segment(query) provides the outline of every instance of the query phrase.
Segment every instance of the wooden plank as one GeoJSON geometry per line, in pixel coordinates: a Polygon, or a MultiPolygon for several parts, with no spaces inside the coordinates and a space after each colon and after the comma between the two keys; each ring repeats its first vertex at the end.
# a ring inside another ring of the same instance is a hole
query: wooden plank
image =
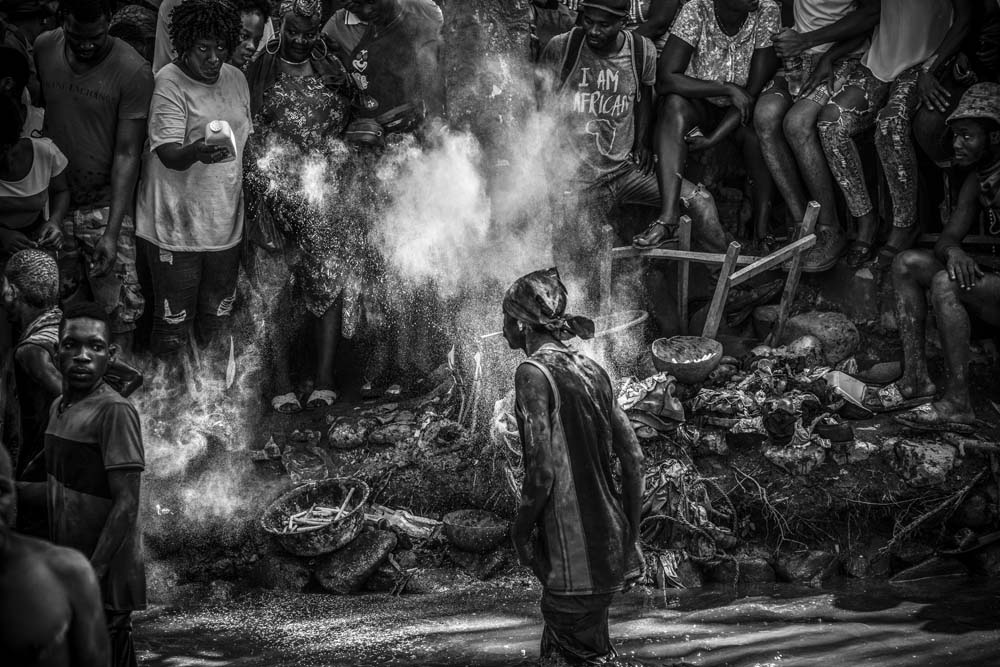
{"type": "Polygon", "coordinates": [[[601,253],[599,265],[599,312],[603,315],[610,315],[610,310],[612,287],[612,271],[614,258],[612,252],[616,235],[611,225],[603,225],[601,231],[601,253]]]}
{"type": "MultiPolygon", "coordinates": [[[[678,265],[678,300],[679,330],[681,335],[686,335],[688,331],[688,304],[690,269],[690,260],[679,260],[678,265]]],[[[691,228],[692,222],[690,217],[685,215],[680,218],[678,227],[679,249],[683,251],[689,251],[691,247],[691,228]]]]}
{"type": "MultiPolygon", "coordinates": [[[[801,272],[802,254],[800,250],[792,259],[791,265],[780,302],[778,317],[771,338],[772,344],[777,344],[780,339],[796,293],[801,272]]],[[[817,202],[811,201],[808,205],[799,233],[800,237],[812,234],[819,214],[820,206],[817,202]]]]}
{"type": "Polygon", "coordinates": [[[715,338],[723,315],[730,284],[730,278],[733,270],[737,265],[741,245],[734,241],[728,247],[722,266],[702,335],[709,338],[715,338]]]}
{"type": "MultiPolygon", "coordinates": [[[[614,260],[635,257],[640,257],[648,259],[685,260],[698,263],[713,264],[722,264],[726,258],[726,254],[688,251],[677,249],[656,249],[642,250],[627,246],[613,248],[611,253],[614,260]]],[[[749,265],[762,258],[754,256],[738,256],[737,265],[749,265]]]]}
{"type": "Polygon", "coordinates": [[[732,287],[736,286],[771,269],[779,266],[795,254],[815,246],[816,240],[815,233],[799,239],[743,268],[733,274],[730,279],[732,287]]]}

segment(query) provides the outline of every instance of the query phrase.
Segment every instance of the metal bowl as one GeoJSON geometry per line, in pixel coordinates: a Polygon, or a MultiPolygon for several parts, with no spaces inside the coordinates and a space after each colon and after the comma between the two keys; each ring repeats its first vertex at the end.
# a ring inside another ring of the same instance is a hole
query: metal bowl
{"type": "Polygon", "coordinates": [[[682,384],[698,384],[705,381],[709,375],[719,364],[723,355],[723,345],[716,340],[699,336],[676,336],[654,340],[651,347],[654,365],[659,371],[671,374],[682,384]]]}
{"type": "Polygon", "coordinates": [[[501,544],[508,534],[508,523],[492,512],[475,509],[468,509],[450,512],[442,518],[444,534],[453,545],[464,551],[484,553],[492,550],[501,544]]]}
{"type": "Polygon", "coordinates": [[[361,531],[364,521],[364,509],[371,491],[365,482],[352,478],[331,478],[301,485],[283,494],[268,506],[261,520],[263,530],[272,535],[285,550],[295,555],[311,557],[333,552],[351,542],[361,531]],[[310,531],[293,533],[282,532],[290,515],[309,509],[314,505],[323,505],[331,507],[339,507],[353,487],[354,492],[346,509],[346,515],[340,520],[310,531]]]}

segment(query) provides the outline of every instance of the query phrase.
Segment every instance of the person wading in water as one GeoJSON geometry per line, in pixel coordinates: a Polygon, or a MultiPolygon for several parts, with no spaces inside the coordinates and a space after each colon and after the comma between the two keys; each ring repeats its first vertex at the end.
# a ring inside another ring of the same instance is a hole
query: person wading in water
{"type": "Polygon", "coordinates": [[[596,664],[616,657],[608,631],[608,610],[614,594],[631,586],[641,575],[642,557],[637,541],[643,490],[642,453],[626,415],[617,404],[609,375],[595,361],[566,347],[562,341],[576,336],[592,338],[595,324],[586,318],[564,315],[568,294],[555,268],[524,275],[508,289],[503,301],[504,335],[511,348],[523,350],[529,357],[515,371],[516,413],[524,453],[525,475],[519,508],[511,533],[520,563],[530,566],[543,585],[541,604],[544,626],[541,644],[541,664],[596,664]],[[617,490],[612,473],[612,453],[621,461],[621,493],[617,490]]]}

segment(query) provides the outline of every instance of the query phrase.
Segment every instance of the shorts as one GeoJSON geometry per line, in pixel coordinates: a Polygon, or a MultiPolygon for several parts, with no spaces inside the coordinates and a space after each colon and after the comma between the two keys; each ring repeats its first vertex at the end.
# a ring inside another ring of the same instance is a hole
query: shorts
{"type": "Polygon", "coordinates": [[[110,271],[103,276],[92,276],[88,268],[96,246],[107,226],[109,207],[86,207],[70,212],[63,222],[63,245],[59,255],[61,290],[63,298],[70,296],[85,282],[90,290],[93,300],[104,308],[111,321],[112,333],[119,334],[133,331],[144,308],[144,300],[140,288],[136,268],[135,226],[131,216],[124,215],[118,240],[117,257],[110,271]]]}
{"type": "Polygon", "coordinates": [[[801,55],[795,64],[795,68],[787,69],[782,65],[760,95],[774,94],[792,96],[794,101],[805,100],[810,100],[821,106],[825,106],[830,99],[844,86],[850,74],[859,62],[860,56],[854,55],[842,59],[834,67],[834,82],[832,91],[828,85],[822,85],[805,95],[797,94],[791,95],[790,85],[794,87],[801,87],[812,75],[823,53],[807,53],[801,55]]]}

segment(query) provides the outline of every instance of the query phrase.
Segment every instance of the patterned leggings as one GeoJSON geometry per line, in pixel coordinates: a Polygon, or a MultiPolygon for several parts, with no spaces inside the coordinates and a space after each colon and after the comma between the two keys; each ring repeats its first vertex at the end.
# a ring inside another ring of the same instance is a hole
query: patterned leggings
{"type": "Polygon", "coordinates": [[[851,215],[858,217],[871,213],[873,205],[865,184],[861,161],[853,137],[874,126],[876,148],[883,167],[893,204],[893,226],[905,228],[916,223],[917,159],[911,132],[912,121],[918,106],[917,80],[921,67],[916,66],[904,71],[891,83],[881,82],[868,69],[859,63],[845,83],[842,91],[852,87],[861,90],[865,98],[861,104],[848,108],[837,102],[842,93],[829,102],[840,112],[836,120],[821,120],[816,124],[831,169],[845,196],[851,215]]]}

